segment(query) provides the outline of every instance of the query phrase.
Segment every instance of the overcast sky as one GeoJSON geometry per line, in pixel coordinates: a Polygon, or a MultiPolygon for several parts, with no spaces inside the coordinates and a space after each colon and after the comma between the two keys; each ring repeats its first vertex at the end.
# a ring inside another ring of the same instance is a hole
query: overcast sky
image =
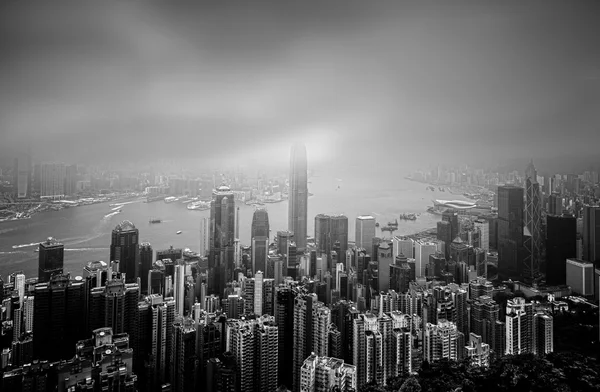
{"type": "Polygon", "coordinates": [[[598,155],[600,143],[600,2],[528,2],[528,6],[511,6],[504,2],[438,6],[431,2],[329,1],[287,2],[276,0],[253,2],[204,2],[194,5],[166,1],[154,2],[39,3],[1,2],[0,11],[0,153],[29,140],[36,158],[69,161],[147,159],[158,156],[177,156],[229,160],[286,162],[292,140],[305,139],[313,164],[375,158],[384,162],[479,161],[598,155]]]}

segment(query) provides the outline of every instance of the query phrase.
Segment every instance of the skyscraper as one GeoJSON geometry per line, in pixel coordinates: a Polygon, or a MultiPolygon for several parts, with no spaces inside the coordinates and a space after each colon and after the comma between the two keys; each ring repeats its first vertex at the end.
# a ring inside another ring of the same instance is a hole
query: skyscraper
{"type": "Polygon", "coordinates": [[[39,244],[39,254],[38,283],[48,282],[53,274],[62,274],[63,270],[64,254],[64,245],[50,236],[46,241],[39,244]]]}
{"type": "Polygon", "coordinates": [[[519,277],[523,271],[522,261],[523,249],[523,223],[524,201],[523,188],[510,185],[498,186],[498,268],[499,274],[502,278],[513,277],[519,277]]]}
{"type": "Polygon", "coordinates": [[[355,235],[355,246],[359,248],[372,249],[373,243],[373,239],[376,235],[376,226],[375,218],[371,216],[367,215],[363,215],[356,218],[355,235]]]}
{"type": "Polygon", "coordinates": [[[458,331],[455,324],[446,320],[439,320],[437,324],[427,323],[424,330],[423,345],[423,359],[429,362],[437,361],[444,358],[455,361],[461,359],[461,351],[464,350],[464,337],[462,333],[458,331]]]}
{"type": "Polygon", "coordinates": [[[64,164],[56,163],[46,163],[41,165],[41,197],[58,198],[64,196],[64,187],[66,171],[64,164]]]}
{"type": "Polygon", "coordinates": [[[200,226],[200,243],[199,254],[202,256],[207,256],[209,252],[210,248],[210,218],[205,217],[201,219],[200,226]]]}
{"type": "Polygon", "coordinates": [[[252,269],[253,273],[260,271],[266,271],[267,263],[269,240],[269,223],[267,209],[255,209],[253,216],[251,229],[252,251],[252,269]]]}
{"type": "Polygon", "coordinates": [[[600,261],[600,206],[595,206],[585,205],[583,211],[583,259],[595,263],[600,261]]]}
{"type": "Polygon", "coordinates": [[[521,275],[525,278],[532,280],[538,277],[540,272],[542,238],[541,227],[541,195],[537,178],[537,171],[531,161],[526,170],[526,202],[524,214],[524,226],[528,232],[524,239],[525,253],[523,263],[523,270],[521,275]]]}
{"type": "Polygon", "coordinates": [[[302,252],[306,249],[307,221],[307,208],[308,200],[307,177],[307,161],[306,148],[303,144],[295,143],[291,149],[289,183],[288,221],[288,230],[294,233],[298,250],[302,252]]]}
{"type": "MultiPolygon", "coordinates": [[[[348,218],[344,215],[336,215],[318,214],[315,218],[315,240],[318,254],[326,254],[330,263],[331,261],[331,252],[334,248],[335,244],[339,242],[339,250],[338,255],[344,255],[344,259],[345,257],[348,245],[348,218]]],[[[330,269],[335,266],[327,265],[330,269]]]]}
{"type": "Polygon", "coordinates": [[[139,262],[140,258],[139,243],[139,230],[134,226],[132,222],[125,220],[119,224],[113,229],[112,234],[110,250],[110,261],[119,261],[119,272],[125,273],[126,283],[135,283],[139,275],[139,262]]]}
{"type": "Polygon", "coordinates": [[[210,240],[209,271],[210,277],[208,281],[210,293],[217,294],[222,297],[226,282],[233,278],[234,264],[235,219],[235,204],[234,195],[228,186],[223,185],[213,191],[213,200],[211,201],[210,226],[210,240]]]}
{"type": "Polygon", "coordinates": [[[546,283],[549,285],[564,285],[566,282],[566,260],[569,258],[575,258],[577,251],[576,247],[577,223],[575,217],[566,215],[560,216],[547,215],[546,256],[546,283]]]}
{"type": "Polygon", "coordinates": [[[518,297],[508,301],[506,311],[506,342],[505,355],[517,355],[532,352],[533,338],[533,311],[532,304],[526,302],[524,298],[518,297]]]}
{"type": "Polygon", "coordinates": [[[192,319],[187,317],[178,320],[173,324],[172,333],[172,347],[170,359],[171,367],[171,375],[170,379],[171,385],[171,391],[176,392],[196,391],[198,363],[196,355],[196,329],[192,319]]]}
{"type": "Polygon", "coordinates": [[[553,317],[544,313],[537,313],[533,319],[534,324],[533,327],[533,353],[537,355],[545,355],[553,352],[554,348],[553,343],[553,317]]]}
{"type": "Polygon", "coordinates": [[[180,259],[175,266],[174,281],[174,288],[175,308],[176,316],[183,317],[184,309],[185,283],[185,265],[180,259]]]}
{"type": "Polygon", "coordinates": [[[148,293],[148,283],[149,273],[152,268],[153,258],[153,250],[151,244],[147,242],[143,242],[140,247],[140,265],[139,269],[140,273],[141,291],[144,295],[148,293]]]}
{"type": "Polygon", "coordinates": [[[14,193],[17,198],[21,199],[30,197],[32,192],[32,169],[31,159],[30,155],[26,154],[20,154],[15,160],[14,167],[14,178],[13,183],[14,193]]]}
{"type": "Polygon", "coordinates": [[[489,222],[483,219],[479,219],[474,221],[474,227],[480,231],[480,247],[484,249],[486,252],[489,251],[489,222]]]}

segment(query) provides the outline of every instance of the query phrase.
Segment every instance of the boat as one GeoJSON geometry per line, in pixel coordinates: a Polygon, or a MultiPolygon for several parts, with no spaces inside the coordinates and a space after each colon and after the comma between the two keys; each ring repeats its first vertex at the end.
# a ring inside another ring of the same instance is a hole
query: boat
{"type": "Polygon", "coordinates": [[[413,221],[417,219],[417,215],[413,213],[409,213],[407,214],[405,213],[400,215],[400,219],[405,220],[409,220],[413,221]]]}
{"type": "Polygon", "coordinates": [[[375,226],[378,227],[380,226],[379,222],[376,222],[375,226]]]}
{"type": "Polygon", "coordinates": [[[155,195],[153,196],[147,196],[146,201],[146,203],[149,203],[164,200],[164,195],[155,195]]]}
{"type": "Polygon", "coordinates": [[[397,229],[398,225],[398,221],[397,219],[393,222],[388,222],[388,227],[396,227],[397,229]]]}
{"type": "Polygon", "coordinates": [[[175,233],[178,235],[182,233],[183,232],[180,230],[175,233]]]}
{"type": "Polygon", "coordinates": [[[149,220],[149,223],[152,224],[158,223],[162,223],[162,220],[157,218],[153,218],[149,220]]]}
{"type": "Polygon", "coordinates": [[[382,228],[381,230],[383,231],[387,231],[392,232],[398,229],[398,228],[394,226],[389,226],[389,225],[387,226],[382,228]]]}
{"type": "Polygon", "coordinates": [[[171,203],[177,201],[177,198],[172,196],[170,197],[166,197],[164,200],[165,203],[171,203]]]}

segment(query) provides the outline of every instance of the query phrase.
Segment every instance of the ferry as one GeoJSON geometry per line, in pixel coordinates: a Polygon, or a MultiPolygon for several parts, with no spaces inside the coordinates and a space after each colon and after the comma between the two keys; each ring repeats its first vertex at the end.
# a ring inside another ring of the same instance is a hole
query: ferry
{"type": "Polygon", "coordinates": [[[157,218],[153,218],[149,220],[150,225],[151,224],[162,223],[162,220],[157,218]]]}
{"type": "Polygon", "coordinates": [[[182,233],[183,232],[180,230],[175,233],[178,235],[182,233]]]}
{"type": "Polygon", "coordinates": [[[388,222],[388,227],[393,227],[397,228],[398,226],[398,221],[397,219],[393,222],[388,222]]]}
{"type": "Polygon", "coordinates": [[[405,220],[409,220],[413,221],[417,219],[417,215],[413,213],[408,213],[410,214],[402,214],[400,215],[400,219],[405,220]]]}
{"type": "Polygon", "coordinates": [[[172,196],[170,197],[166,197],[164,200],[165,203],[171,203],[177,201],[177,198],[172,196]]]}

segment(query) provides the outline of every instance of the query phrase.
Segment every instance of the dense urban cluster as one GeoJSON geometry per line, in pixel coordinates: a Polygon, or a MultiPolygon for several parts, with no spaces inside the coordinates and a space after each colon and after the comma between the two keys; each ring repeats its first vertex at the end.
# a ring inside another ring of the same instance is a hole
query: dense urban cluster
{"type": "Polygon", "coordinates": [[[433,184],[452,183],[457,187],[478,183],[492,199],[489,205],[443,200],[435,206],[441,218],[434,236],[376,236],[378,223],[371,215],[357,216],[354,242],[349,241],[347,216],[322,213],[314,216],[314,236],[307,237],[308,201],[306,148],[295,144],[290,157],[288,230],[271,235],[267,208],[255,208],[251,229],[251,244],[240,245],[236,208],[237,197],[228,183],[213,189],[209,217],[201,221],[199,252],[174,248],[154,250],[131,221],[123,221],[112,230],[109,260],[88,262],[80,271],[64,271],[64,245],[51,237],[39,244],[39,276],[30,278],[17,271],[0,282],[1,318],[1,391],[276,391],[355,391],[375,386],[384,390],[419,390],[419,383],[430,382],[436,369],[444,376],[471,368],[472,385],[486,386],[484,374],[506,375],[514,356],[531,355],[536,366],[547,367],[563,359],[551,355],[555,350],[555,318],[568,311],[573,302],[597,309],[600,289],[600,214],[597,173],[539,178],[532,163],[522,175],[514,172],[505,178],[491,177],[482,172],[458,175],[446,171],[422,172],[413,179],[433,184]]]}

